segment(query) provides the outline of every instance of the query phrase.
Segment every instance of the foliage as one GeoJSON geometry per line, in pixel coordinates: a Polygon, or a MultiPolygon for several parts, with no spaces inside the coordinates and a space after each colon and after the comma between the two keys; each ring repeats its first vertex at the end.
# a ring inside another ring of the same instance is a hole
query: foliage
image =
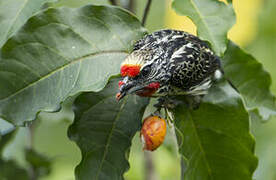
{"type": "Polygon", "coordinates": [[[28,175],[27,171],[23,168],[17,165],[15,161],[13,160],[5,160],[2,156],[4,147],[6,146],[8,142],[12,139],[15,134],[15,131],[12,132],[5,135],[0,136],[0,170],[1,168],[0,174],[0,178],[1,180],[4,179],[10,180],[15,179],[19,177],[23,180],[28,180],[28,175]]]}
{"type": "Polygon", "coordinates": [[[68,96],[74,95],[82,91],[99,91],[104,87],[110,76],[118,74],[120,63],[129,51],[134,40],[142,37],[144,30],[139,24],[138,20],[127,12],[115,7],[88,6],[78,9],[73,9],[65,8],[55,9],[51,8],[31,18],[18,33],[14,36],[5,44],[1,50],[0,65],[0,71],[2,75],[0,78],[0,115],[4,119],[20,126],[25,121],[29,121],[34,119],[36,114],[41,110],[49,112],[58,111],[60,108],[60,102],[64,101],[68,96]]]}
{"type": "Polygon", "coordinates": [[[7,144],[15,135],[16,131],[13,131],[9,133],[1,136],[0,143],[0,170],[1,168],[0,175],[0,179],[11,180],[17,179],[19,178],[23,180],[34,179],[44,176],[50,173],[51,165],[51,161],[46,157],[45,156],[38,153],[35,150],[31,149],[26,149],[25,152],[25,156],[27,163],[29,167],[28,169],[24,167],[24,168],[17,164],[18,163],[14,160],[6,160],[6,159],[2,157],[3,151],[4,148],[7,144]]]}
{"type": "Polygon", "coordinates": [[[23,168],[17,165],[15,161],[13,160],[4,160],[0,159],[0,166],[1,170],[0,175],[0,179],[11,180],[17,179],[19,177],[23,180],[28,180],[29,178],[27,171],[23,168]]]}
{"type": "Polygon", "coordinates": [[[75,102],[75,120],[69,129],[69,137],[77,143],[82,152],[82,162],[76,167],[76,177],[79,179],[123,179],[122,175],[127,170],[129,166],[126,158],[128,157],[131,141],[134,135],[141,128],[141,119],[148,101],[144,98],[129,97],[118,104],[115,98],[118,80],[118,78],[112,79],[105,89],[98,93],[84,93],[77,98],[75,102]],[[130,118],[129,114],[136,115],[130,118]]]}
{"type": "Polygon", "coordinates": [[[11,0],[8,1],[4,0],[0,0],[0,18],[1,16],[0,23],[0,35],[1,33],[0,40],[0,48],[6,41],[6,40],[16,33],[21,26],[34,14],[46,3],[48,2],[52,2],[55,0],[25,0],[27,1],[11,0]]]}
{"type": "MultiPolygon", "coordinates": [[[[4,32],[0,39],[0,117],[16,125],[22,125],[27,121],[32,121],[40,111],[54,112],[60,110],[60,103],[71,96],[80,94],[74,103],[75,120],[68,130],[68,135],[80,148],[82,155],[82,160],[75,170],[76,179],[123,179],[123,174],[129,167],[128,156],[132,138],[141,127],[141,120],[149,100],[130,96],[118,104],[115,99],[118,78],[110,78],[119,73],[119,66],[121,62],[131,50],[133,43],[144,35],[146,31],[134,14],[114,6],[102,6],[88,5],[81,8],[50,8],[38,12],[46,0],[35,1],[27,0],[25,4],[18,4],[16,0],[8,1],[0,0],[0,32],[4,32]],[[28,19],[27,23],[23,24],[28,19]]],[[[259,62],[227,39],[227,33],[235,21],[234,11],[230,0],[225,3],[214,0],[174,0],[172,5],[177,13],[190,17],[197,27],[198,37],[208,41],[217,54],[221,56],[226,78],[232,82],[237,91],[226,81],[217,82],[205,97],[198,110],[192,110],[186,107],[184,96],[179,99],[182,103],[173,110],[176,133],[178,138],[179,152],[182,156],[182,179],[252,179],[252,175],[257,165],[257,159],[254,155],[254,148],[255,142],[250,133],[249,124],[250,116],[254,113],[262,119],[267,119],[275,113],[274,97],[269,90],[271,83],[270,75],[264,70],[259,62]]],[[[0,159],[0,168],[4,170],[0,177],[11,179],[10,166],[21,173],[21,179],[46,175],[50,173],[51,160],[29,148],[25,154],[31,173],[11,160],[0,159]]],[[[0,145],[0,153],[4,145],[10,140],[9,135],[1,138],[0,145]]]]}
{"type": "Polygon", "coordinates": [[[228,45],[227,51],[226,51],[222,61],[224,67],[225,75],[237,88],[241,94],[244,99],[246,108],[253,113],[257,110],[257,115],[261,116],[260,118],[264,120],[268,119],[270,115],[274,115],[276,113],[275,108],[275,97],[271,94],[270,90],[271,82],[271,78],[269,74],[264,69],[261,63],[260,63],[252,56],[244,51],[232,42],[229,42],[228,45]]]}
{"type": "Polygon", "coordinates": [[[227,5],[225,3],[214,0],[208,0],[204,1],[200,0],[174,0],[172,5],[176,12],[182,15],[187,16],[192,19],[192,21],[196,24],[197,28],[197,32],[199,37],[210,42],[214,50],[217,54],[221,56],[223,55],[227,45],[227,31],[231,28],[235,21],[234,11],[232,7],[232,2],[227,5]]]}
{"type": "Polygon", "coordinates": [[[213,86],[203,100],[198,110],[192,110],[187,108],[185,104],[180,105],[173,111],[175,118],[176,127],[179,133],[178,137],[178,141],[180,148],[180,153],[184,156],[183,161],[186,163],[182,165],[183,176],[182,179],[230,179],[251,179],[253,173],[257,165],[257,159],[254,155],[254,147],[255,143],[253,138],[249,132],[249,118],[245,108],[244,108],[241,97],[229,84],[224,81],[222,81],[213,86]]]}
{"type": "Polygon", "coordinates": [[[51,171],[51,167],[52,163],[50,159],[42,154],[39,153],[32,149],[26,149],[25,152],[25,156],[26,160],[29,164],[31,166],[32,172],[32,176],[36,177],[40,177],[48,175],[51,171]]]}

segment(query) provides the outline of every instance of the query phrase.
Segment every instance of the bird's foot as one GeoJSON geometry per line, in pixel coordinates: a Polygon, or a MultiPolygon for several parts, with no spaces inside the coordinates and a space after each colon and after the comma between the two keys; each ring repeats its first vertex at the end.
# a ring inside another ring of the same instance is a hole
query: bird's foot
{"type": "Polygon", "coordinates": [[[171,97],[166,96],[158,98],[158,103],[157,103],[153,106],[157,108],[157,111],[160,111],[162,108],[170,110],[174,109],[177,106],[184,103],[188,106],[186,107],[195,110],[199,108],[201,100],[203,97],[203,95],[199,95],[201,96],[184,96],[180,98],[176,98],[176,96],[169,96],[171,97]]]}
{"type": "Polygon", "coordinates": [[[189,108],[193,110],[195,110],[199,108],[201,101],[203,97],[203,95],[198,96],[200,95],[196,96],[187,96],[186,99],[186,103],[188,107],[189,108]]]}
{"type": "Polygon", "coordinates": [[[162,108],[170,110],[175,108],[175,107],[181,103],[182,102],[178,100],[171,97],[166,96],[158,98],[158,103],[155,104],[154,107],[157,108],[157,109],[159,112],[162,108]]]}

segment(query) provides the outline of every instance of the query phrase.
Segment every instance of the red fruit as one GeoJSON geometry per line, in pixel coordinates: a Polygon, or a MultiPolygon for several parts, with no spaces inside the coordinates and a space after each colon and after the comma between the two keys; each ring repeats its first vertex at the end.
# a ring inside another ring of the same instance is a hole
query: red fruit
{"type": "Polygon", "coordinates": [[[143,144],[143,149],[146,150],[154,151],[156,149],[163,143],[166,133],[166,124],[165,120],[158,116],[150,116],[146,118],[145,118],[143,123],[140,136],[143,144]]]}

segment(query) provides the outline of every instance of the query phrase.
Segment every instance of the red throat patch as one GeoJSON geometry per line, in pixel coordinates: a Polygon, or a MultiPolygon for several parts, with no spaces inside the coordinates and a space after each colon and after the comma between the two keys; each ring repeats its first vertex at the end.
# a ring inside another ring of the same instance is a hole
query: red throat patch
{"type": "Polygon", "coordinates": [[[156,82],[152,82],[154,83],[151,83],[141,91],[137,92],[136,94],[143,97],[150,97],[157,91],[160,86],[160,83],[156,82]]]}
{"type": "Polygon", "coordinates": [[[148,88],[157,90],[160,86],[160,83],[156,82],[152,82],[154,83],[150,83],[147,87],[148,88]]]}
{"type": "Polygon", "coordinates": [[[126,64],[122,66],[121,69],[121,76],[124,76],[122,77],[126,76],[133,77],[137,76],[140,72],[140,70],[141,66],[137,65],[134,65],[126,64]]]}

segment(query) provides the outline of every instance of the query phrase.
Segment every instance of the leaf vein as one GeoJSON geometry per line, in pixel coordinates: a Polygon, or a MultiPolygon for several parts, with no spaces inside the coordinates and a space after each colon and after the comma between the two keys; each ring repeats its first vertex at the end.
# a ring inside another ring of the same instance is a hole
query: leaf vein
{"type": "Polygon", "coordinates": [[[115,128],[115,126],[119,118],[122,111],[122,110],[126,104],[128,97],[126,97],[121,106],[117,114],[113,123],[113,125],[111,129],[106,143],[105,146],[104,154],[101,161],[100,166],[98,170],[96,175],[96,179],[98,179],[98,177],[104,162],[107,154],[108,152],[109,145],[112,137],[113,132],[115,128]]]}
{"type": "Polygon", "coordinates": [[[67,66],[77,62],[80,61],[84,60],[85,58],[92,57],[103,54],[116,53],[127,53],[126,51],[120,50],[114,50],[110,51],[102,51],[89,54],[82,56],[63,65],[43,76],[42,75],[40,79],[34,81],[28,85],[18,90],[11,95],[8,96],[0,100],[3,101],[11,98],[28,88],[35,85],[35,83],[36,83],[45,79],[53,74],[54,74],[67,67],[67,66]]]}
{"type": "Polygon", "coordinates": [[[207,169],[211,179],[214,179],[212,175],[212,172],[207,159],[205,151],[203,149],[200,138],[199,138],[197,130],[195,126],[194,122],[190,113],[188,113],[189,119],[190,120],[194,130],[196,138],[198,139],[198,142],[199,148],[203,154],[203,158],[205,162],[207,169]]]}
{"type": "Polygon", "coordinates": [[[214,39],[214,37],[213,37],[211,32],[208,26],[204,20],[204,18],[201,14],[200,11],[196,5],[193,0],[190,0],[191,3],[194,8],[198,14],[199,16],[202,20],[203,25],[205,26],[207,31],[208,31],[208,33],[210,36],[211,40],[215,43],[216,41],[214,39]]]}

